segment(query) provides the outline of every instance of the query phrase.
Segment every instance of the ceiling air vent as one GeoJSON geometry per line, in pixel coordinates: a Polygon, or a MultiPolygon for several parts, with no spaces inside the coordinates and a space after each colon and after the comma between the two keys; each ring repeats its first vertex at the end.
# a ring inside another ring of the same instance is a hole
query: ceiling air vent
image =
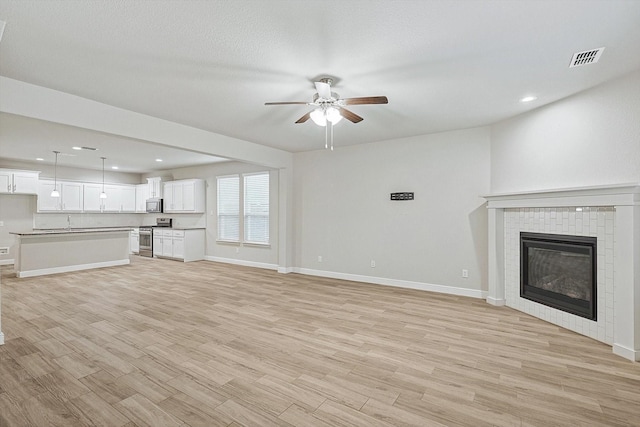
{"type": "Polygon", "coordinates": [[[602,47],[597,49],[580,52],[574,54],[571,61],[570,68],[581,66],[598,62],[601,55],[605,48],[602,47]]]}

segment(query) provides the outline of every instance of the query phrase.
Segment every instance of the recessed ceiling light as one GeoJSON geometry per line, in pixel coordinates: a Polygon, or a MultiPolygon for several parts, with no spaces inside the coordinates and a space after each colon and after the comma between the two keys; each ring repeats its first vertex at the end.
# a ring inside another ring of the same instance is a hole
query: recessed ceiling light
{"type": "Polygon", "coordinates": [[[110,167],[114,170],[116,170],[120,168],[117,166],[114,166],[110,167]]]}
{"type": "Polygon", "coordinates": [[[164,160],[162,159],[158,158],[154,160],[157,162],[161,162],[164,160]]]}
{"type": "Polygon", "coordinates": [[[82,150],[82,147],[76,146],[72,147],[73,150],[82,150]]]}
{"type": "Polygon", "coordinates": [[[44,159],[39,157],[35,159],[38,161],[43,161],[44,159]]]}
{"type": "Polygon", "coordinates": [[[537,97],[533,96],[527,96],[523,98],[519,101],[525,103],[533,101],[537,99],[537,97]]]}

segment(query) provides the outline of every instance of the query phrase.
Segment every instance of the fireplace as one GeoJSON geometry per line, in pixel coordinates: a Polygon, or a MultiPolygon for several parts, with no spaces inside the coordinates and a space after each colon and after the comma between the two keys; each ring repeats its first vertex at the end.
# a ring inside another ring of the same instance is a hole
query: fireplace
{"type": "Polygon", "coordinates": [[[591,320],[597,320],[597,311],[596,307],[597,299],[596,261],[597,257],[597,238],[593,237],[536,233],[520,232],[520,297],[591,320]]]}

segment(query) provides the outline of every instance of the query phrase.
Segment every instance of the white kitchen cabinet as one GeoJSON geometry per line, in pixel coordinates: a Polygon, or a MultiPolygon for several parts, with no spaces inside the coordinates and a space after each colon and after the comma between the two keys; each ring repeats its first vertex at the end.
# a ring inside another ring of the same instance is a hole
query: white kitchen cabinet
{"type": "Polygon", "coordinates": [[[154,244],[153,252],[155,257],[163,257],[170,258],[187,262],[200,260],[204,260],[205,242],[205,229],[177,230],[161,230],[155,229],[153,238],[154,244]]]}
{"type": "Polygon", "coordinates": [[[126,213],[132,213],[136,211],[136,186],[122,186],[120,192],[121,190],[121,212],[126,213]]]}
{"type": "Polygon", "coordinates": [[[169,230],[163,230],[159,233],[161,233],[163,241],[162,242],[162,251],[158,254],[167,257],[173,257],[173,231],[169,230]]]}
{"type": "Polygon", "coordinates": [[[190,179],[188,180],[182,180],[166,182],[164,185],[164,211],[167,213],[205,213],[205,181],[201,179],[190,179]]]}
{"type": "Polygon", "coordinates": [[[103,203],[103,212],[120,212],[122,206],[121,191],[121,187],[116,185],[105,185],[105,192],[107,196],[105,199],[102,199],[103,203]]]}
{"type": "Polygon", "coordinates": [[[38,194],[38,180],[40,172],[5,169],[0,169],[0,193],[11,194],[38,194]]]}
{"type": "Polygon", "coordinates": [[[93,183],[95,184],[84,184],[84,193],[83,210],[86,212],[101,212],[103,208],[102,198],[100,200],[100,194],[102,191],[102,184],[93,183]]]}
{"type": "Polygon", "coordinates": [[[84,212],[109,212],[113,213],[130,212],[135,212],[135,187],[127,185],[118,185],[112,184],[104,185],[104,191],[107,196],[104,200],[100,198],[103,188],[102,184],[94,183],[90,184],[84,184],[84,212]]]}
{"type": "Polygon", "coordinates": [[[172,239],[172,257],[180,259],[185,259],[184,236],[185,232],[181,230],[177,230],[173,232],[172,239]]]}
{"type": "Polygon", "coordinates": [[[130,253],[135,254],[139,254],[140,243],[139,238],[139,228],[135,228],[131,230],[130,235],[130,253]]]}
{"type": "Polygon", "coordinates": [[[79,212],[83,210],[83,184],[75,182],[60,182],[60,189],[62,208],[63,211],[68,211],[79,212]]]}
{"type": "Polygon", "coordinates": [[[54,185],[54,181],[44,180],[40,180],[38,187],[37,206],[38,212],[50,212],[61,211],[62,206],[60,197],[57,198],[51,197],[51,192],[56,188],[60,191],[60,184],[54,185]]]}
{"type": "Polygon", "coordinates": [[[148,185],[149,191],[149,198],[163,198],[163,183],[169,179],[166,177],[153,177],[151,178],[147,178],[148,185]]]}
{"type": "Polygon", "coordinates": [[[135,201],[136,205],[135,208],[135,212],[140,213],[146,213],[146,201],[149,197],[149,184],[140,184],[135,186],[135,201]]]}
{"type": "Polygon", "coordinates": [[[38,212],[81,212],[83,209],[83,183],[58,181],[56,184],[53,180],[40,180],[38,187],[38,193],[37,208],[38,212]],[[59,192],[61,197],[51,197],[51,193],[56,188],[59,192]]]}
{"type": "Polygon", "coordinates": [[[162,233],[155,230],[154,229],[153,238],[153,256],[155,257],[162,256],[163,252],[163,238],[162,233]]]}

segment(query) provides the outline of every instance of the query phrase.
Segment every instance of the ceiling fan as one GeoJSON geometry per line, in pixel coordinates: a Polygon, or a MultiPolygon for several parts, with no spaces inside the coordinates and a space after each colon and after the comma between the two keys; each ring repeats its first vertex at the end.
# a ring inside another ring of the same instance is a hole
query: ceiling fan
{"type": "MultiPolygon", "coordinates": [[[[314,83],[317,93],[314,94],[312,102],[296,101],[272,102],[266,102],[265,105],[305,105],[314,106],[315,108],[298,119],[295,123],[304,123],[311,118],[318,126],[331,127],[331,149],[333,149],[333,125],[337,124],[342,118],[345,118],[353,123],[358,123],[362,121],[362,117],[345,108],[345,106],[354,105],[379,104],[387,104],[388,100],[386,96],[380,96],[349,98],[340,98],[338,94],[331,91],[332,78],[325,77],[314,83]]],[[[327,140],[324,147],[327,148],[327,140]]]]}

